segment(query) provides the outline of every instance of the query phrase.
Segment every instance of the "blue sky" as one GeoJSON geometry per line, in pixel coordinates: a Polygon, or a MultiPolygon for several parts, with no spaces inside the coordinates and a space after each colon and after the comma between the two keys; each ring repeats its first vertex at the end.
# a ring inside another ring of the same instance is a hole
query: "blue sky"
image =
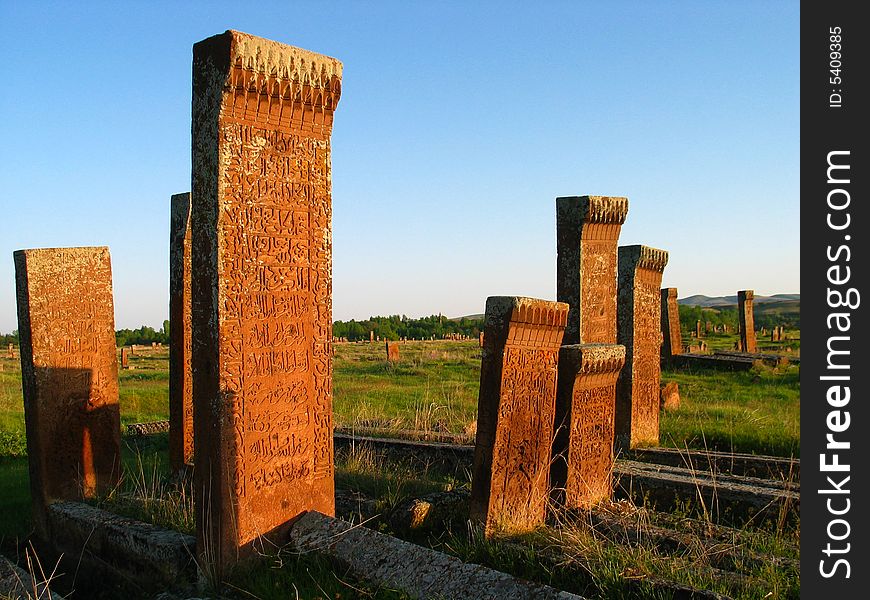
{"type": "Polygon", "coordinates": [[[22,248],[108,244],[112,253],[117,327],[159,326],[168,316],[168,239],[170,195],[190,190],[191,48],[194,42],[232,28],[336,57],[344,63],[343,89],[333,131],[334,318],[345,319],[390,314],[455,316],[482,312],[487,295],[509,294],[555,299],[555,199],[558,195],[627,195],[631,207],[619,243],[651,245],[671,252],[662,285],[679,287],[680,296],[732,294],[748,287],[758,294],[799,293],[799,6],[797,2],[286,2],[16,3],[0,0],[0,49],[5,63],[0,103],[0,333],[17,328],[12,251],[22,248]]]}

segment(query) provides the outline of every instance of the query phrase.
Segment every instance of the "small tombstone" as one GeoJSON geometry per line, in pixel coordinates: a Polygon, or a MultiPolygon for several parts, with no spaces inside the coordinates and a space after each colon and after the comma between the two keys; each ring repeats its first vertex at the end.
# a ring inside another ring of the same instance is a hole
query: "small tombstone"
{"type": "Polygon", "coordinates": [[[8,357],[11,358],[15,358],[14,346],[13,343],[9,343],[8,346],[8,357]]]}
{"type": "Polygon", "coordinates": [[[614,427],[617,379],[625,361],[625,346],[612,344],[563,345],[560,349],[553,459],[551,474],[554,501],[570,508],[587,508],[610,498],[613,490],[612,476],[614,455],[614,427]]]}
{"type": "Polygon", "coordinates": [[[679,409],[680,405],[680,397],[678,383],[673,381],[672,381],[662,386],[660,394],[660,409],[666,411],[671,411],[679,409]]]}
{"type": "Polygon", "coordinates": [[[480,332],[479,333],[479,347],[482,348],[484,347],[484,332],[482,331],[480,332]]]}
{"type": "Polygon", "coordinates": [[[137,346],[136,344],[132,344],[130,350],[131,355],[135,355],[136,354],[137,346]]]}
{"type": "Polygon", "coordinates": [[[390,362],[397,362],[399,359],[399,346],[397,342],[392,342],[388,340],[385,343],[387,359],[390,362]]]}
{"type": "Polygon", "coordinates": [[[699,350],[702,352],[706,352],[708,348],[707,342],[703,340],[702,339],[699,343],[699,350]]]}
{"type": "Polygon", "coordinates": [[[700,338],[702,334],[701,320],[697,320],[696,323],[695,336],[696,338],[700,338]]]}
{"type": "Polygon", "coordinates": [[[469,513],[472,520],[483,523],[487,537],[500,530],[510,532],[530,531],[544,522],[547,507],[559,353],[569,308],[567,304],[522,297],[489,297],[486,302],[485,321],[485,346],[482,353],[475,452],[469,513]]]}
{"type": "Polygon", "coordinates": [[[157,342],[152,342],[151,345],[152,350],[156,350],[157,348],[157,342]]]}
{"type": "Polygon", "coordinates": [[[677,300],[677,288],[664,288],[660,290],[661,296],[661,328],[663,341],[662,346],[662,358],[669,359],[676,355],[681,354],[683,350],[682,336],[680,328],[678,303],[677,300]]]}
{"type": "Polygon", "coordinates": [[[373,343],[375,340],[375,335],[373,330],[371,330],[370,333],[370,343],[373,343]]]}
{"type": "Polygon", "coordinates": [[[711,332],[712,328],[713,327],[711,322],[710,321],[706,321],[705,324],[705,333],[707,333],[711,332]]]}
{"type": "Polygon", "coordinates": [[[14,253],[25,419],[34,525],[39,536],[45,539],[49,534],[45,509],[51,501],[94,497],[115,487],[120,477],[120,416],[110,253],[106,247],[19,250],[14,253]]]}
{"type": "Polygon", "coordinates": [[[121,365],[123,369],[129,369],[129,353],[127,347],[121,347],[121,365]]]}

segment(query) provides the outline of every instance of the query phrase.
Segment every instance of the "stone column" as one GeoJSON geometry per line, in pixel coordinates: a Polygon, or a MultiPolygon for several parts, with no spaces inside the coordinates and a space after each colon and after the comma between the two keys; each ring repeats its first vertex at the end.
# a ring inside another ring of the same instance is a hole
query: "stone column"
{"type": "Polygon", "coordinates": [[[754,290],[742,290],[738,292],[738,314],[740,334],[740,340],[743,352],[752,353],[757,352],[757,344],[754,327],[753,306],[754,290]]]}
{"type": "Polygon", "coordinates": [[[235,31],[228,31],[193,45],[192,241],[192,353],[195,454],[195,496],[199,554],[221,570],[252,551],[262,535],[281,544],[292,521],[309,509],[334,515],[334,472],[332,435],[331,278],[331,136],[333,113],[340,96],[342,66],[339,60],[235,31]]]}
{"type": "Polygon", "coordinates": [[[581,344],[562,346],[560,350],[556,411],[556,429],[551,476],[554,500],[571,508],[587,508],[611,497],[613,486],[612,482],[614,435],[614,421],[617,379],[625,361],[625,346],[609,344],[581,344]]]}
{"type": "Polygon", "coordinates": [[[616,329],[616,307],[617,247],[619,234],[628,212],[628,199],[623,197],[594,196],[556,198],[557,234],[557,301],[569,303],[570,309],[564,340],[566,344],[589,343],[615,343],[617,338],[616,329]]]}
{"type": "Polygon", "coordinates": [[[568,311],[566,304],[521,297],[489,297],[486,304],[475,451],[470,506],[470,518],[484,524],[487,536],[497,531],[515,532],[531,530],[544,521],[547,501],[556,393],[558,358],[568,311]]]}
{"type": "Polygon", "coordinates": [[[676,355],[683,353],[678,304],[677,299],[677,288],[664,288],[660,290],[661,296],[661,329],[663,337],[662,351],[661,356],[666,359],[669,359],[676,355]]]}
{"type": "Polygon", "coordinates": [[[617,448],[623,449],[640,445],[654,445],[658,443],[659,433],[661,314],[661,301],[660,288],[663,272],[668,260],[668,253],[662,250],[640,245],[619,247],[619,302],[618,321],[619,343],[625,346],[626,358],[618,381],[615,424],[617,448]]]}
{"type": "Polygon", "coordinates": [[[35,529],[42,540],[50,536],[45,509],[54,500],[92,498],[115,487],[120,477],[120,414],[118,400],[118,369],[115,339],[111,265],[109,250],[105,247],[18,250],[14,253],[22,377],[31,494],[35,529]]]}
{"type": "Polygon", "coordinates": [[[175,473],[188,464],[192,465],[194,456],[193,405],[191,359],[191,204],[190,192],[171,196],[170,216],[169,279],[170,346],[169,359],[169,418],[170,424],[169,447],[170,466],[175,473]]]}

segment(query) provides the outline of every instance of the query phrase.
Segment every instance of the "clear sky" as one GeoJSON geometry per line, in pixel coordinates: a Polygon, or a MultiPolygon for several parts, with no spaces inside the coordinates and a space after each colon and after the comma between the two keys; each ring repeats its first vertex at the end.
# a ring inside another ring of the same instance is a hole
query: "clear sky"
{"type": "Polygon", "coordinates": [[[343,85],[333,133],[334,318],[343,320],[389,314],[457,316],[482,312],[488,295],[526,295],[555,300],[555,200],[557,196],[595,194],[628,196],[631,207],[619,243],[651,245],[671,252],[662,285],[679,287],[679,295],[729,295],[747,287],[762,295],[799,292],[799,2],[311,2],[0,2],[0,51],[3,61],[0,103],[0,333],[17,329],[12,251],[23,248],[108,244],[113,262],[116,327],[159,326],[168,316],[168,240],[170,195],[190,190],[191,45],[231,28],[336,57],[344,63],[343,85]]]}

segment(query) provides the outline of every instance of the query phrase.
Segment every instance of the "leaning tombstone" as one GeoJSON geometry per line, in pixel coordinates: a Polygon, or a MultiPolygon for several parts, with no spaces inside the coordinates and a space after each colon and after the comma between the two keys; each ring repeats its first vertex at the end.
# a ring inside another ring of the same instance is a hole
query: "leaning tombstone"
{"type": "Polygon", "coordinates": [[[663,272],[668,260],[668,255],[666,251],[641,245],[619,247],[619,300],[618,323],[619,343],[625,346],[626,359],[617,386],[617,395],[615,424],[617,447],[621,449],[643,445],[657,444],[659,439],[659,400],[661,365],[660,360],[660,345],[662,337],[660,332],[661,314],[660,286],[663,272]]]}
{"type": "Polygon", "coordinates": [[[332,287],[331,194],[331,134],[334,112],[340,96],[342,64],[336,59],[235,31],[228,31],[193,45],[192,169],[192,356],[195,453],[194,488],[199,556],[214,565],[217,579],[234,562],[256,551],[265,539],[281,544],[293,520],[309,510],[334,515],[334,475],[332,425],[331,291],[332,287]]]}
{"type": "Polygon", "coordinates": [[[754,290],[742,290],[738,292],[738,314],[740,330],[740,339],[743,352],[753,353],[757,352],[757,347],[756,336],[754,326],[753,308],[754,290]]]}
{"type": "Polygon", "coordinates": [[[614,422],[617,380],[625,359],[625,346],[613,344],[580,344],[562,346],[560,350],[553,458],[551,473],[553,496],[557,503],[569,508],[588,508],[610,498],[613,490],[612,474],[614,463],[614,422]]]}
{"type": "Polygon", "coordinates": [[[21,250],[14,252],[26,434],[34,524],[37,534],[45,540],[49,534],[46,507],[55,500],[94,498],[118,485],[120,473],[120,415],[118,399],[118,371],[115,336],[110,251],[104,246],[21,250]]]}
{"type": "Polygon", "coordinates": [[[485,314],[485,343],[482,354],[476,438],[469,517],[483,525],[487,536],[497,532],[518,532],[531,530],[544,522],[547,501],[556,393],[558,358],[568,311],[567,304],[529,298],[500,296],[487,298],[485,314]]]}
{"type": "Polygon", "coordinates": [[[679,311],[677,299],[677,288],[663,288],[660,290],[661,296],[661,329],[663,337],[662,353],[661,354],[663,359],[670,359],[674,356],[683,353],[683,348],[679,316],[679,311]]]}
{"type": "Polygon", "coordinates": [[[597,196],[556,198],[557,238],[557,300],[571,305],[564,340],[566,344],[589,343],[616,343],[617,247],[619,234],[628,212],[628,199],[623,197],[597,196]]]}
{"type": "Polygon", "coordinates": [[[187,465],[192,465],[194,453],[194,436],[191,355],[191,198],[190,192],[172,195],[170,199],[169,284],[170,342],[169,353],[169,450],[170,466],[173,472],[178,473],[187,465]]]}

